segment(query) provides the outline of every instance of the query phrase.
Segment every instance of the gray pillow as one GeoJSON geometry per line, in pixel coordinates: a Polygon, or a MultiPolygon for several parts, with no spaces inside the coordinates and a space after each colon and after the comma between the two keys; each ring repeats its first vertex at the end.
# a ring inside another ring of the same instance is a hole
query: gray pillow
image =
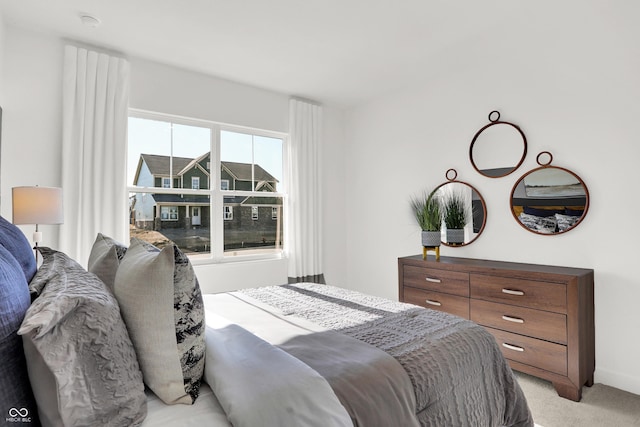
{"type": "Polygon", "coordinates": [[[123,257],[127,250],[127,246],[101,233],[98,233],[91,250],[88,262],[88,271],[97,275],[107,286],[111,290],[113,290],[116,272],[123,257]]]}
{"type": "Polygon", "coordinates": [[[133,238],[116,274],[114,290],[138,357],[146,385],[163,401],[168,404],[184,403],[191,404],[197,398],[204,369],[205,339],[203,300],[197,278],[187,256],[173,244],[161,250],[146,242],[133,238]]]}
{"type": "Polygon", "coordinates": [[[146,400],[142,376],[133,346],[120,314],[116,299],[101,280],[62,253],[42,246],[39,250],[43,257],[43,264],[31,281],[43,291],[29,308],[18,333],[22,335],[31,383],[38,405],[38,409],[43,426],[128,426],[140,424],[146,416],[146,400]]]}

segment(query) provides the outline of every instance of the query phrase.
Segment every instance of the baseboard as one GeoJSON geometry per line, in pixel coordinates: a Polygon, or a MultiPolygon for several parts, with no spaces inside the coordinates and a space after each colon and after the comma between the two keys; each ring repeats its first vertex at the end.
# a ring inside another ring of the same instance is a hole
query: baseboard
{"type": "Polygon", "coordinates": [[[627,375],[605,369],[598,367],[594,374],[594,382],[599,383],[632,393],[640,395],[640,377],[627,375]]]}

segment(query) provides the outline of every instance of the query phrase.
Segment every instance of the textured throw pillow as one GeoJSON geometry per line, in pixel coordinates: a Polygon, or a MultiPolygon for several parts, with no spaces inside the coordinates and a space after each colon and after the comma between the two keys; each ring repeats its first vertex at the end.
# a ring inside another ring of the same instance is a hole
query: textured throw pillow
{"type": "Polygon", "coordinates": [[[22,342],[17,332],[31,301],[24,273],[19,263],[5,247],[0,244],[0,425],[3,419],[12,419],[7,424],[15,422],[15,425],[38,425],[38,416],[37,409],[30,385],[22,342]]]}
{"type": "Polygon", "coordinates": [[[19,263],[24,273],[27,283],[31,280],[35,273],[37,268],[36,264],[35,255],[31,245],[19,228],[0,216],[0,245],[4,246],[19,263]]]}
{"type": "Polygon", "coordinates": [[[95,274],[107,285],[109,289],[113,291],[115,276],[120,263],[126,252],[127,248],[124,244],[120,243],[113,239],[100,233],[98,233],[90,254],[88,262],[88,271],[95,274]]]}
{"type": "Polygon", "coordinates": [[[557,224],[555,217],[540,217],[523,213],[518,217],[524,226],[537,232],[545,234],[551,234],[556,232],[557,224]]]}
{"type": "Polygon", "coordinates": [[[556,214],[555,218],[557,222],[559,231],[561,232],[566,231],[570,228],[574,226],[581,218],[579,216],[556,214]]]}
{"type": "Polygon", "coordinates": [[[114,290],[137,353],[146,385],[162,400],[168,404],[182,403],[191,404],[197,398],[204,369],[205,339],[203,300],[197,278],[189,260],[174,244],[161,250],[146,242],[133,238],[116,274],[114,290]]]}
{"type": "Polygon", "coordinates": [[[146,416],[146,399],[142,376],[133,346],[120,314],[116,299],[101,280],[62,253],[42,246],[39,250],[43,257],[43,263],[32,281],[42,288],[42,292],[29,308],[18,333],[22,335],[32,387],[38,404],[38,409],[43,426],[124,426],[139,425],[146,416]]]}

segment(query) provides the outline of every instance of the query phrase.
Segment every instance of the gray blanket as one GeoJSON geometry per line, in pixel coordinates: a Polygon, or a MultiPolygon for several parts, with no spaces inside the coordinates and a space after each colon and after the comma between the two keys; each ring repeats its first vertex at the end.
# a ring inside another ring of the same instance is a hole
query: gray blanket
{"type": "Polygon", "coordinates": [[[359,340],[385,351],[399,362],[410,378],[415,395],[417,416],[422,426],[534,426],[532,418],[522,391],[494,339],[485,329],[470,321],[444,313],[362,294],[344,289],[324,285],[308,284],[298,284],[250,289],[239,292],[272,306],[285,313],[306,319],[329,329],[359,340]]]}
{"type": "Polygon", "coordinates": [[[419,424],[415,415],[415,399],[408,376],[392,357],[376,348],[351,337],[331,331],[296,336],[278,346],[315,370],[327,380],[338,398],[349,414],[355,427],[380,426],[389,426],[418,427],[419,424]]]}

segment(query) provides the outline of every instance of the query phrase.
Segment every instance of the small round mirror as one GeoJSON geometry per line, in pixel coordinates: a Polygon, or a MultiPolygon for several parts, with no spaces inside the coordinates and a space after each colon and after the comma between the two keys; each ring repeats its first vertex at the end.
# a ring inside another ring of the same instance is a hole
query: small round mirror
{"type": "Polygon", "coordinates": [[[500,120],[500,112],[492,111],[489,115],[490,123],[481,128],[474,136],[470,146],[469,154],[472,165],[480,174],[492,178],[503,177],[515,171],[523,162],[527,152],[527,143],[525,135],[519,127],[512,123],[500,120]]]}
{"type": "Polygon", "coordinates": [[[511,195],[511,206],[512,214],[521,226],[534,233],[545,235],[552,235],[566,232],[576,227],[584,218],[587,212],[589,204],[589,195],[587,187],[583,180],[571,171],[560,167],[550,166],[552,158],[551,153],[543,152],[538,155],[537,161],[540,167],[529,171],[518,180],[514,186],[511,195]],[[548,161],[543,163],[539,160],[544,156],[548,161]]]}
{"type": "Polygon", "coordinates": [[[484,199],[474,187],[467,183],[456,180],[457,174],[456,170],[450,169],[446,174],[448,181],[435,188],[434,193],[440,202],[443,214],[443,226],[441,230],[441,241],[443,245],[457,247],[471,244],[482,232],[486,223],[487,210],[484,199]]]}

